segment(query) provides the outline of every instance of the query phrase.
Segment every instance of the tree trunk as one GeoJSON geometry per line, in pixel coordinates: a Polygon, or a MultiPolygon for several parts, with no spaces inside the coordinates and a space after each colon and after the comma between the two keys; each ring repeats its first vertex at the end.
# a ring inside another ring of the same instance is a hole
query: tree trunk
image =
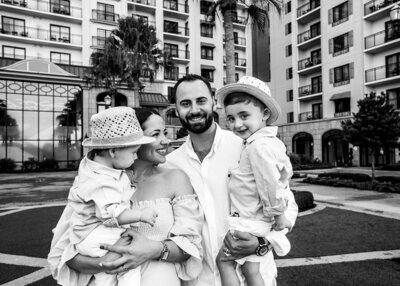
{"type": "Polygon", "coordinates": [[[371,167],[371,177],[372,181],[375,181],[375,161],[376,149],[377,148],[373,147],[372,152],[371,167]]]}
{"type": "Polygon", "coordinates": [[[233,17],[232,10],[228,9],[224,12],[223,17],[223,23],[225,35],[225,45],[226,67],[226,83],[234,83],[235,81],[235,69],[234,48],[234,44],[233,21],[233,17]]]}
{"type": "Polygon", "coordinates": [[[135,82],[133,87],[134,97],[134,107],[140,107],[140,91],[139,93],[140,89],[139,84],[138,82],[135,82]]]}

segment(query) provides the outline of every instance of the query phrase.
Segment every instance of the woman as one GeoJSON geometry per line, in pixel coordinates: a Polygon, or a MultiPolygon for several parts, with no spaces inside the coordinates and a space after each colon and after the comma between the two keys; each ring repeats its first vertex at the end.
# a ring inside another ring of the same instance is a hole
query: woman
{"type": "MultiPolygon", "coordinates": [[[[204,218],[188,177],[180,170],[163,168],[158,165],[165,162],[168,149],[167,131],[163,120],[159,114],[149,109],[135,108],[136,114],[145,135],[157,139],[151,144],[141,147],[137,154],[138,158],[134,163],[132,169],[128,174],[136,187],[136,191],[132,198],[133,204],[132,208],[153,207],[158,213],[158,217],[154,227],[141,223],[134,224],[127,234],[119,243],[124,244],[129,243],[129,234],[135,240],[147,238],[147,244],[149,248],[154,249],[154,257],[142,264],[139,256],[138,260],[141,265],[141,286],[157,285],[161,283],[170,286],[181,285],[181,280],[192,280],[200,273],[202,253],[200,233],[204,218]]],[[[67,223],[68,211],[68,205],[54,231],[54,236],[48,259],[53,275],[61,285],[83,285],[87,284],[93,273],[102,272],[101,263],[108,260],[114,260],[119,256],[114,253],[109,253],[105,256],[100,258],[92,258],[77,254],[70,246],[68,236],[64,230],[67,223]],[[61,278],[59,273],[68,273],[61,278]]],[[[132,268],[133,265],[125,265],[124,269],[132,268]]]]}

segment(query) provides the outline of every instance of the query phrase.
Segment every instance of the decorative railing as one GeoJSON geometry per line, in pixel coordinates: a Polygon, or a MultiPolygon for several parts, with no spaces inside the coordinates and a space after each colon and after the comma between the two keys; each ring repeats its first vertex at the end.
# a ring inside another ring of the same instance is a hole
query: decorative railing
{"type": "Polygon", "coordinates": [[[395,3],[400,2],[399,0],[374,0],[370,1],[365,4],[364,5],[364,16],[366,16],[377,11],[395,3]]]}
{"type": "Polygon", "coordinates": [[[365,71],[365,76],[366,82],[370,82],[384,79],[396,76],[400,76],[400,63],[395,63],[393,64],[385,65],[370,69],[365,71]]]}
{"type": "Polygon", "coordinates": [[[313,94],[321,93],[322,91],[322,82],[321,82],[316,85],[310,85],[302,86],[298,88],[299,93],[299,97],[302,97],[307,96],[313,94]]]}
{"type": "Polygon", "coordinates": [[[306,31],[301,33],[297,36],[297,40],[298,44],[300,44],[318,36],[321,35],[320,26],[319,26],[317,30],[312,30],[314,31],[308,30],[306,31]]]}
{"type": "Polygon", "coordinates": [[[368,49],[388,42],[393,41],[400,38],[400,33],[398,30],[392,29],[388,29],[390,30],[384,30],[376,33],[369,36],[365,37],[365,49],[368,49]]]}
{"type": "Polygon", "coordinates": [[[173,24],[164,24],[164,32],[173,34],[177,34],[180,35],[189,36],[189,28],[183,27],[173,24]]]}
{"type": "Polygon", "coordinates": [[[322,110],[320,111],[319,110],[312,112],[312,111],[300,113],[298,114],[299,122],[314,120],[322,119],[323,117],[322,110]]]}
{"type": "Polygon", "coordinates": [[[340,112],[334,113],[334,117],[340,117],[349,116],[351,115],[351,111],[343,111],[345,112],[340,112]]]}
{"type": "Polygon", "coordinates": [[[175,50],[165,50],[164,48],[164,52],[166,52],[169,56],[184,59],[190,59],[190,52],[187,50],[181,50],[183,49],[175,50]]]}
{"type": "Polygon", "coordinates": [[[309,2],[303,5],[298,8],[297,9],[297,18],[298,18],[303,15],[306,14],[311,11],[314,10],[320,6],[320,1],[311,1],[313,2],[309,2]]]}
{"type": "Polygon", "coordinates": [[[129,0],[130,2],[135,3],[146,5],[153,6],[155,6],[156,0],[129,0]]]}
{"type": "Polygon", "coordinates": [[[320,55],[317,57],[311,57],[298,61],[298,69],[299,71],[307,68],[313,67],[313,66],[321,64],[321,59],[320,55]]]}
{"type": "Polygon", "coordinates": [[[189,7],[187,3],[179,3],[178,1],[164,0],[163,3],[163,8],[170,10],[186,13],[189,13],[189,7]]]}

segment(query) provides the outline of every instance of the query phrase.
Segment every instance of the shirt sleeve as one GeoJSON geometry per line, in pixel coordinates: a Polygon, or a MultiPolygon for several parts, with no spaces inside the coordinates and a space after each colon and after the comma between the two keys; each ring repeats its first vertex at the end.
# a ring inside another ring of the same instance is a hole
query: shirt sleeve
{"type": "Polygon", "coordinates": [[[186,281],[195,279],[199,274],[202,268],[202,264],[203,250],[201,244],[202,238],[201,231],[204,220],[204,215],[201,209],[196,195],[186,195],[175,198],[172,203],[175,222],[170,232],[169,239],[175,242],[179,248],[191,256],[186,261],[174,264],[179,278],[186,281]]]}
{"type": "Polygon", "coordinates": [[[257,190],[263,204],[263,211],[266,216],[270,217],[282,214],[286,209],[285,190],[289,188],[289,180],[293,173],[290,161],[286,153],[286,148],[280,140],[276,138],[269,138],[265,140],[255,140],[247,147],[250,164],[254,174],[257,190]]]}

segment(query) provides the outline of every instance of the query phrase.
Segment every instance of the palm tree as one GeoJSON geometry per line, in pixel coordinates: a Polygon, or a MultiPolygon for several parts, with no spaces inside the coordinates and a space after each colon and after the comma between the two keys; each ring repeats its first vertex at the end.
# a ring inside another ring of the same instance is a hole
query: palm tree
{"type": "Polygon", "coordinates": [[[282,4],[282,0],[253,0],[249,1],[243,0],[217,0],[211,7],[207,15],[209,21],[214,21],[219,12],[221,13],[223,20],[223,24],[225,36],[225,45],[226,67],[226,75],[227,83],[234,83],[235,81],[234,43],[233,23],[236,17],[238,3],[242,4],[245,8],[247,12],[247,16],[246,23],[250,21],[254,25],[263,33],[269,17],[268,16],[269,6],[273,5],[280,14],[282,4]],[[249,5],[245,2],[252,2],[249,5]]]}
{"type": "Polygon", "coordinates": [[[144,77],[148,78],[153,83],[156,70],[162,65],[172,65],[169,56],[163,54],[161,50],[157,48],[158,41],[156,37],[156,32],[154,27],[146,23],[142,18],[127,17],[121,18],[118,22],[118,29],[114,30],[107,39],[103,50],[91,54],[92,68],[87,78],[89,83],[94,83],[95,86],[102,86],[108,89],[110,94],[116,94],[118,87],[125,84],[134,91],[134,106],[139,106],[139,92],[141,85],[140,79],[144,77]]]}

